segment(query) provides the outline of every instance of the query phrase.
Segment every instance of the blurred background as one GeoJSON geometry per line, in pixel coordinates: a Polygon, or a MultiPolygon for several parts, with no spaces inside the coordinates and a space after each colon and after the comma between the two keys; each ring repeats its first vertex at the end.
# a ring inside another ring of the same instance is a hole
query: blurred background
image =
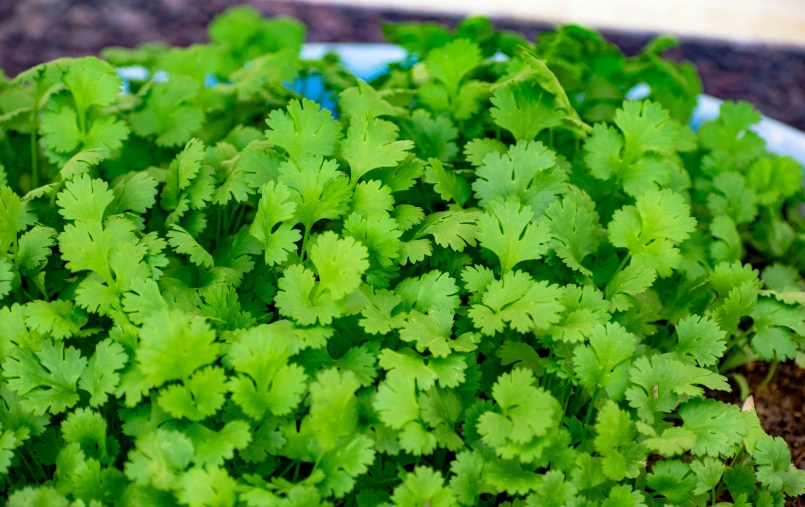
{"type": "Polygon", "coordinates": [[[307,24],[309,42],[383,42],[382,23],[409,20],[433,20],[452,25],[467,14],[488,14],[498,27],[520,31],[533,40],[539,32],[559,23],[574,22],[598,28],[629,55],[658,33],[679,35],[683,44],[669,53],[672,58],[690,60],[699,67],[706,93],[725,99],[749,100],[765,114],[805,130],[805,0],[415,0],[309,0],[303,1],[236,0],[0,0],[0,66],[10,77],[29,66],[58,57],[92,54],[109,45],[133,46],[143,42],[162,41],[178,46],[207,41],[205,26],[218,13],[233,5],[248,3],[266,15],[289,15],[307,24]]]}

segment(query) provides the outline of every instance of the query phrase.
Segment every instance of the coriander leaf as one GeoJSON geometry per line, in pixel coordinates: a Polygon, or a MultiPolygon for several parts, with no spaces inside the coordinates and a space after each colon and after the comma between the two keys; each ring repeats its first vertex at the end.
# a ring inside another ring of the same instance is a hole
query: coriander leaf
{"type": "Polygon", "coordinates": [[[680,407],[679,413],[684,423],[682,427],[696,434],[696,443],[690,451],[695,455],[700,456],[704,455],[713,456],[723,455],[728,456],[734,452],[733,447],[741,441],[741,437],[746,434],[746,427],[739,415],[739,407],[710,399],[696,399],[688,402],[680,407]]]}
{"type": "Polygon", "coordinates": [[[690,207],[681,196],[668,189],[647,191],[638,197],[634,206],[626,206],[615,212],[608,227],[610,240],[614,246],[628,249],[633,259],[644,267],[654,269],[661,277],[667,277],[678,267],[682,259],[679,250],[674,246],[687,239],[696,226],[696,220],[690,216],[690,207]]]}
{"type": "Polygon", "coordinates": [[[510,147],[506,153],[493,151],[484,157],[476,172],[478,177],[471,186],[482,207],[486,207],[493,201],[499,198],[506,200],[514,197],[522,204],[531,206],[536,215],[541,213],[552,200],[554,195],[562,193],[564,186],[552,183],[562,183],[567,177],[550,174],[561,170],[556,167],[556,155],[539,142],[530,142],[520,141],[515,145],[510,147]],[[548,179],[544,182],[537,179],[538,174],[548,179]]]}
{"type": "Polygon", "coordinates": [[[361,275],[370,267],[367,260],[368,252],[365,246],[350,237],[340,238],[334,233],[329,230],[320,235],[311,249],[310,258],[319,276],[319,290],[327,290],[336,301],[357,289],[361,282],[361,275]]]}
{"type": "Polygon", "coordinates": [[[338,105],[344,116],[353,117],[364,117],[368,115],[372,117],[395,116],[403,114],[404,109],[391,105],[384,97],[383,92],[377,90],[361,79],[357,79],[357,85],[346,89],[339,94],[339,98],[338,105]]]}
{"type": "Polygon", "coordinates": [[[296,203],[295,218],[304,225],[305,229],[309,230],[313,224],[322,219],[335,219],[346,213],[351,192],[346,176],[338,170],[337,162],[325,159],[319,156],[302,156],[299,160],[283,162],[280,166],[280,182],[292,190],[290,201],[296,203]]]}
{"type": "Polygon", "coordinates": [[[80,400],[76,384],[87,365],[87,361],[74,347],[69,347],[65,350],[63,343],[44,340],[40,346],[40,350],[35,353],[19,348],[13,350],[3,363],[3,376],[8,379],[8,388],[23,397],[21,403],[23,407],[37,415],[41,415],[48,411],[53,414],[57,414],[76,404],[80,400]]]}
{"type": "Polygon", "coordinates": [[[449,248],[457,252],[462,252],[468,246],[475,246],[478,229],[476,225],[477,219],[483,214],[479,211],[473,211],[464,210],[460,211],[446,211],[429,214],[415,230],[414,238],[419,239],[431,235],[438,246],[449,248]]]}
{"type": "Polygon", "coordinates": [[[547,251],[550,238],[550,231],[548,225],[544,222],[533,222],[533,215],[530,207],[526,206],[521,209],[520,205],[515,202],[502,203],[496,202],[489,205],[488,212],[478,217],[478,225],[479,229],[477,237],[482,247],[489,249],[497,255],[501,265],[501,272],[506,275],[514,266],[523,261],[540,259],[547,251]]]}
{"type": "Polygon", "coordinates": [[[737,224],[751,223],[757,217],[757,196],[751,188],[747,188],[745,178],[738,172],[724,172],[713,178],[713,186],[716,191],[708,194],[707,199],[707,205],[713,215],[727,215],[737,224]]]}
{"type": "Polygon", "coordinates": [[[722,356],[726,347],[726,333],[720,329],[716,322],[709,318],[692,315],[677,323],[676,330],[678,341],[675,352],[681,361],[694,362],[699,366],[712,366],[722,356]]]}
{"type": "Polygon", "coordinates": [[[107,106],[114,102],[121,90],[122,82],[111,65],[94,57],[85,57],[71,62],[64,76],[64,83],[71,93],[75,102],[77,111],[82,115],[90,105],[107,106]]]}
{"type": "Polygon", "coordinates": [[[40,268],[43,263],[51,253],[51,249],[55,244],[56,230],[49,227],[41,226],[37,225],[20,236],[18,242],[18,249],[14,259],[17,266],[29,270],[36,270],[40,268]]]}
{"type": "Polygon", "coordinates": [[[391,498],[392,504],[398,507],[416,507],[422,505],[429,505],[433,507],[453,507],[457,503],[452,490],[444,485],[444,481],[440,473],[424,466],[419,466],[406,476],[402,484],[396,487],[391,498]]]}
{"type": "Polygon", "coordinates": [[[232,398],[249,417],[259,420],[268,412],[278,416],[287,414],[299,403],[306,388],[307,377],[300,366],[287,363],[291,354],[286,345],[273,337],[266,328],[257,327],[247,331],[233,344],[228,353],[229,361],[238,375],[230,380],[229,387],[233,394],[232,398]]]}
{"type": "Polygon", "coordinates": [[[635,431],[634,424],[628,413],[619,409],[615,402],[609,400],[599,412],[596,421],[595,428],[597,435],[594,440],[595,448],[603,457],[603,470],[608,478],[619,481],[627,477],[632,478],[636,477],[644,466],[648,451],[641,445],[635,442],[635,431]]]}
{"type": "Polygon", "coordinates": [[[163,388],[160,392],[158,400],[159,405],[165,412],[178,419],[185,418],[194,421],[202,420],[216,413],[225,401],[225,394],[228,388],[225,372],[221,369],[213,366],[198,370],[189,378],[181,384],[172,384],[163,388]]]}
{"type": "Polygon", "coordinates": [[[753,456],[756,460],[758,465],[757,478],[766,487],[773,491],[781,491],[790,496],[802,495],[805,491],[805,473],[797,468],[791,462],[790,452],[786,443],[782,438],[764,435],[759,441],[753,456]]]}
{"type": "Polygon", "coordinates": [[[205,507],[211,505],[234,505],[237,497],[236,489],[237,483],[235,479],[231,478],[225,469],[209,465],[205,468],[192,468],[180,476],[178,482],[175,486],[177,490],[177,497],[180,502],[191,507],[205,507]]]}
{"type": "Polygon", "coordinates": [[[108,189],[107,183],[98,179],[91,179],[89,175],[85,174],[74,180],[66,182],[64,190],[58,194],[56,202],[61,209],[59,213],[67,220],[79,221],[102,220],[105,208],[114,200],[114,193],[108,189]]]}
{"type": "Polygon", "coordinates": [[[595,204],[586,193],[574,187],[570,187],[568,192],[559,200],[554,201],[546,210],[545,215],[551,230],[551,247],[567,266],[591,277],[592,272],[581,264],[585,258],[597,251],[600,242],[604,235],[604,231],[600,224],[599,216],[595,209],[595,204]]]}
{"type": "Polygon", "coordinates": [[[288,103],[287,110],[277,109],[271,112],[266,122],[269,128],[265,134],[269,142],[282,148],[286,151],[291,159],[298,159],[304,156],[329,156],[334,153],[336,142],[341,138],[341,127],[328,110],[320,108],[318,103],[304,98],[301,102],[295,99],[288,103]]]}
{"type": "Polygon", "coordinates": [[[459,206],[464,206],[471,195],[469,185],[464,177],[452,170],[445,167],[441,161],[435,158],[430,158],[423,179],[427,183],[434,184],[434,189],[444,201],[448,201],[452,200],[459,206]]]}
{"type": "Polygon", "coordinates": [[[576,375],[579,379],[581,385],[590,390],[601,388],[607,389],[612,394],[622,392],[628,381],[628,370],[630,363],[626,362],[636,352],[637,339],[623,327],[616,323],[609,323],[605,325],[600,324],[593,329],[589,337],[589,345],[581,345],[575,348],[573,360],[576,375]]]}
{"type": "Polygon", "coordinates": [[[483,294],[480,304],[473,304],[468,315],[483,334],[491,336],[505,328],[507,323],[514,329],[522,333],[546,329],[559,320],[559,313],[564,309],[560,301],[561,291],[556,285],[549,285],[547,281],[535,282],[526,274],[520,271],[506,273],[501,279],[490,283],[483,294]]]}
{"type": "Polygon", "coordinates": [[[130,451],[125,467],[125,476],[138,485],[149,485],[161,490],[170,490],[175,488],[180,474],[190,463],[193,457],[194,448],[191,441],[180,431],[164,429],[157,429],[136,440],[136,449],[130,451]]]}
{"type": "Polygon", "coordinates": [[[755,332],[751,339],[751,345],[761,358],[769,360],[793,358],[797,350],[798,337],[805,336],[805,310],[798,306],[792,307],[767,298],[758,302],[751,314],[753,320],[755,332]]]}
{"type": "Polygon", "coordinates": [[[697,485],[694,494],[701,494],[715,489],[720,481],[726,466],[715,458],[707,457],[702,460],[692,462],[690,466],[697,478],[697,485]]]}
{"type": "Polygon", "coordinates": [[[420,412],[416,397],[414,377],[396,369],[387,374],[386,378],[379,386],[373,402],[373,407],[377,411],[381,421],[392,429],[401,429],[407,424],[418,419],[420,412]]]}
{"type": "Polygon", "coordinates": [[[219,344],[215,343],[215,334],[202,318],[188,315],[176,310],[171,310],[152,314],[145,318],[142,327],[139,332],[140,344],[136,351],[137,367],[151,385],[157,387],[170,380],[180,380],[189,378],[197,368],[215,361],[219,350],[219,344]]]}
{"type": "Polygon", "coordinates": [[[522,81],[514,81],[506,86],[497,89],[490,100],[494,107],[490,108],[490,114],[497,125],[511,132],[517,141],[531,141],[543,130],[552,129],[560,125],[565,115],[564,111],[558,108],[558,104],[553,96],[533,83],[522,81]]]}
{"type": "Polygon", "coordinates": [[[107,339],[98,343],[93,354],[89,360],[86,368],[79,378],[78,385],[81,389],[90,393],[90,398],[89,402],[92,407],[98,407],[106,403],[109,393],[114,393],[119,381],[119,375],[117,371],[121,369],[127,364],[129,359],[120,343],[107,339]]]}
{"type": "Polygon", "coordinates": [[[179,253],[188,254],[191,262],[199,266],[210,268],[214,266],[214,259],[186,230],[179,226],[174,224],[171,229],[167,234],[169,244],[179,253]]]}
{"type": "Polygon", "coordinates": [[[342,307],[329,292],[320,292],[315,290],[318,283],[313,272],[299,264],[287,267],[278,283],[279,290],[274,301],[277,308],[281,314],[292,318],[301,324],[306,325],[315,324],[317,320],[322,324],[327,325],[331,323],[333,318],[339,317],[343,312],[342,307]]]}
{"type": "Polygon", "coordinates": [[[351,181],[354,186],[360,178],[369,171],[378,168],[395,166],[405,158],[414,145],[411,141],[406,140],[398,141],[398,128],[393,124],[383,119],[364,117],[357,117],[352,120],[346,136],[341,145],[342,156],[349,164],[351,171],[351,181]]]}
{"type": "Polygon", "coordinates": [[[400,330],[400,339],[406,342],[415,342],[416,349],[420,352],[429,351],[434,357],[446,357],[451,353],[452,331],[454,315],[451,310],[440,308],[432,310],[426,315],[414,310],[410,312],[400,330]]]}
{"type": "Polygon", "coordinates": [[[201,85],[188,76],[175,75],[170,80],[152,85],[143,103],[144,107],[132,113],[129,120],[134,133],[142,137],[148,137],[155,136],[154,142],[157,146],[169,148],[179,146],[190,141],[192,136],[201,130],[205,117],[204,111],[194,103],[201,90],[201,85]]]}
{"type": "Polygon", "coordinates": [[[494,153],[501,155],[506,154],[507,148],[504,143],[496,139],[480,138],[476,138],[467,143],[464,147],[464,153],[465,157],[473,166],[478,167],[482,166],[487,155],[494,153]]]}
{"type": "Polygon", "coordinates": [[[479,47],[475,43],[463,38],[459,38],[429,52],[425,60],[425,66],[432,77],[442,83],[451,97],[455,97],[463,80],[468,73],[482,62],[479,47]]]}
{"type": "Polygon", "coordinates": [[[293,217],[297,204],[289,200],[291,195],[290,189],[280,182],[276,184],[272,181],[265,184],[260,191],[261,195],[255,219],[249,231],[263,246],[265,263],[270,266],[283,263],[288,257],[288,253],[296,249],[296,243],[301,237],[298,231],[292,228],[294,224],[290,221],[293,217]]]}
{"type": "Polygon", "coordinates": [[[485,443],[497,449],[499,455],[507,454],[506,449],[509,443],[524,444],[536,437],[544,436],[554,424],[554,417],[558,404],[554,398],[542,389],[533,386],[534,380],[533,371],[522,369],[515,369],[508,373],[501,374],[493,388],[492,393],[500,413],[493,411],[485,412],[479,419],[478,430],[485,443]]]}

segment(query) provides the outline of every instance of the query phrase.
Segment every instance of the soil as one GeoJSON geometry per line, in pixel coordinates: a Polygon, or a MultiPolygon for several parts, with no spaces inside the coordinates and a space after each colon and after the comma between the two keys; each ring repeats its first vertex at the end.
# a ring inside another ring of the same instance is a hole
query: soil
{"type": "MultiPolygon", "coordinates": [[[[755,407],[764,429],[769,435],[782,437],[788,442],[792,456],[792,462],[800,468],[805,470],[805,370],[793,363],[779,364],[770,384],[759,394],[754,394],[755,407]]],[[[761,384],[768,371],[769,363],[758,362],[749,364],[736,371],[745,376],[753,393],[757,391],[756,387],[761,384]]],[[[726,396],[718,396],[724,401],[730,401],[738,404],[742,403],[737,385],[732,381],[733,392],[726,396]]],[[[805,497],[788,500],[787,505],[805,507],[805,497]]]]}
{"type": "MultiPolygon", "coordinates": [[[[144,42],[163,41],[177,46],[206,41],[206,26],[216,14],[237,3],[249,3],[266,15],[286,15],[301,19],[308,27],[308,40],[315,42],[383,42],[382,23],[411,20],[434,21],[454,26],[458,18],[447,16],[417,15],[386,10],[257,0],[234,2],[227,0],[116,0],[0,0],[0,67],[12,76],[32,65],[58,57],[96,54],[101,48],[111,45],[133,46],[144,42]]],[[[683,40],[681,46],[668,52],[672,58],[690,60],[698,67],[706,93],[720,98],[749,101],[765,114],[805,131],[805,48],[736,44],[704,40],[683,40]]],[[[805,371],[792,364],[780,365],[772,381],[762,394],[755,397],[756,408],[766,432],[787,439],[795,464],[805,470],[805,371]]],[[[629,54],[635,54],[654,34],[604,32],[606,36],[629,54]]],[[[500,28],[519,31],[533,40],[539,32],[549,29],[548,25],[501,19],[494,22],[500,28]]],[[[768,365],[757,363],[740,369],[753,388],[761,383],[768,365]]],[[[788,505],[805,506],[805,499],[797,499],[788,505]]],[[[738,394],[733,394],[729,401],[741,404],[738,394]]]]}

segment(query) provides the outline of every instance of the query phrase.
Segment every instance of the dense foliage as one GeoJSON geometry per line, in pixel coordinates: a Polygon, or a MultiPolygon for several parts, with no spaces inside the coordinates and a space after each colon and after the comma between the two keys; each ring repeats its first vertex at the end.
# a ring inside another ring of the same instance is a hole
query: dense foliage
{"type": "MultiPolygon", "coordinates": [[[[387,37],[411,51],[411,58],[369,83],[357,79],[331,55],[313,62],[299,59],[304,27],[288,19],[264,20],[248,9],[234,9],[212,22],[209,44],[179,47],[110,48],[102,56],[52,61],[0,82],[0,426],[0,480],[10,506],[112,505],[437,507],[490,505],[631,507],[666,505],[776,506],[805,490],[805,473],[793,467],[785,441],[765,435],[750,402],[743,409],[706,396],[731,389],[726,375],[749,360],[802,361],[805,356],[805,226],[800,216],[802,169],[794,160],[771,154],[751,128],[761,117],[746,103],[725,103],[720,116],[694,132],[686,126],[701,89],[695,69],[660,57],[674,42],[660,38],[629,59],[595,33],[572,25],[540,36],[537,45],[471,18],[452,31],[431,23],[388,26],[387,37]],[[336,102],[333,112],[306,97],[312,79],[325,83],[317,99],[336,102]],[[140,65],[151,77],[123,82],[115,70],[140,65]],[[646,100],[624,100],[637,84],[649,85],[646,100]]],[[[749,396],[741,376],[733,381],[749,396]]]]}

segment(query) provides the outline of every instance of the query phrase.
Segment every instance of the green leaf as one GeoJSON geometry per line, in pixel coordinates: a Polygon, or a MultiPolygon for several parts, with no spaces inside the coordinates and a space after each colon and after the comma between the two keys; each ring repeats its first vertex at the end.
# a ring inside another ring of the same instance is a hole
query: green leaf
{"type": "Polygon", "coordinates": [[[372,170],[378,168],[395,166],[408,156],[407,152],[413,148],[413,142],[406,140],[398,141],[398,129],[393,123],[377,118],[372,119],[367,116],[352,118],[347,134],[341,145],[341,154],[349,164],[351,172],[351,181],[354,185],[363,175],[372,170]]]}
{"type": "Polygon", "coordinates": [[[117,371],[121,369],[128,363],[129,358],[120,344],[109,339],[97,343],[93,354],[90,358],[85,369],[81,375],[78,382],[79,387],[90,394],[89,404],[94,408],[105,404],[108,399],[108,394],[114,393],[120,379],[117,371]]]}
{"type": "Polygon", "coordinates": [[[101,220],[106,208],[114,199],[114,193],[108,189],[106,182],[98,179],[92,179],[85,174],[80,177],[65,184],[65,190],[59,193],[56,201],[61,209],[59,213],[67,220],[79,221],[101,220]]]}
{"type": "Polygon", "coordinates": [[[431,51],[425,60],[425,65],[429,74],[444,85],[449,95],[455,98],[462,82],[468,73],[481,63],[481,54],[477,44],[466,39],[459,38],[431,51]]]}
{"type": "Polygon", "coordinates": [[[773,491],[781,491],[790,496],[797,496],[805,493],[805,473],[792,464],[790,452],[786,443],[782,438],[764,435],[759,441],[753,456],[757,462],[757,477],[761,484],[773,491]]]}
{"type": "Polygon", "coordinates": [[[139,333],[140,342],[135,354],[138,370],[143,374],[146,381],[157,387],[171,380],[180,380],[189,378],[196,369],[215,361],[220,347],[215,341],[215,332],[211,330],[202,318],[188,315],[176,310],[153,313],[145,318],[139,333]]]}
{"type": "Polygon", "coordinates": [[[581,345],[575,348],[573,360],[576,375],[583,386],[591,391],[601,388],[607,389],[611,394],[623,391],[628,380],[628,368],[631,364],[626,361],[632,357],[636,350],[637,339],[618,323],[610,323],[605,326],[600,324],[593,329],[589,337],[589,345],[581,345]]]}
{"type": "Polygon", "coordinates": [[[428,161],[423,180],[427,183],[434,184],[434,189],[444,201],[453,201],[460,206],[464,206],[471,195],[469,185],[463,177],[454,171],[445,167],[441,161],[432,157],[428,161]]]}
{"type": "Polygon", "coordinates": [[[12,351],[3,364],[3,375],[8,381],[8,388],[22,396],[22,406],[37,415],[41,415],[47,412],[58,414],[75,405],[79,400],[77,382],[87,366],[87,361],[74,347],[69,347],[65,350],[63,343],[45,340],[41,343],[39,352],[34,353],[18,348],[12,351]]]}
{"type": "Polygon", "coordinates": [[[560,125],[565,115],[563,110],[559,109],[555,99],[552,95],[532,83],[523,81],[515,81],[502,88],[498,88],[491,99],[491,103],[495,106],[489,110],[492,117],[497,125],[511,132],[517,141],[530,141],[536,138],[539,133],[547,129],[552,129],[560,125]]]}
{"type": "Polygon", "coordinates": [[[301,239],[301,235],[293,227],[292,219],[297,205],[290,200],[291,192],[286,186],[281,183],[276,184],[272,181],[265,184],[260,191],[261,195],[255,219],[249,231],[263,245],[265,264],[270,266],[283,263],[288,257],[288,253],[296,249],[296,242],[301,239]]]}
{"type": "Polygon", "coordinates": [[[503,331],[507,323],[511,328],[523,333],[534,330],[545,330],[558,321],[563,307],[560,301],[561,291],[557,285],[550,285],[545,281],[535,282],[526,274],[520,271],[506,273],[500,280],[495,280],[488,285],[481,298],[481,303],[472,305],[468,315],[483,334],[490,335],[503,331]]]}
{"type": "Polygon", "coordinates": [[[697,485],[694,494],[701,494],[715,489],[720,481],[726,466],[715,458],[708,457],[700,461],[693,461],[690,466],[697,478],[697,485]]]}
{"type": "Polygon", "coordinates": [[[94,57],[85,57],[71,62],[64,76],[64,84],[70,91],[75,102],[77,111],[82,115],[91,105],[107,106],[113,103],[117,98],[122,86],[122,82],[111,65],[94,57]]]}
{"type": "Polygon", "coordinates": [[[426,315],[414,310],[410,312],[400,330],[400,339],[407,342],[415,342],[416,349],[420,352],[429,351],[434,357],[446,357],[451,353],[453,320],[454,316],[451,310],[442,308],[432,310],[426,315]]]}
{"type": "Polygon", "coordinates": [[[550,240],[550,230],[544,222],[534,222],[531,209],[527,206],[522,208],[515,202],[502,203],[496,202],[489,205],[488,212],[478,217],[478,232],[477,237],[482,247],[490,250],[496,254],[500,262],[501,272],[505,274],[511,271],[514,266],[523,261],[540,259],[548,250],[547,244],[550,240]]]}
{"type": "Polygon", "coordinates": [[[652,190],[639,195],[634,206],[626,206],[615,212],[608,227],[610,240],[614,246],[627,249],[635,262],[642,266],[656,270],[661,277],[667,277],[678,267],[682,259],[680,252],[675,245],[687,239],[695,227],[696,221],[690,214],[690,206],[683,200],[682,196],[670,190],[652,190]]]}
{"type": "Polygon", "coordinates": [[[338,165],[335,161],[316,156],[312,157],[304,156],[298,160],[285,162],[280,165],[280,177],[279,182],[288,187],[292,191],[290,200],[296,204],[295,218],[304,225],[306,230],[310,229],[313,224],[320,220],[325,219],[333,220],[346,213],[351,193],[346,176],[338,170],[338,165]]]}
{"type": "Polygon", "coordinates": [[[244,333],[232,346],[228,354],[228,358],[238,375],[230,380],[229,386],[234,400],[248,416],[258,420],[268,413],[280,416],[288,413],[299,403],[306,388],[307,377],[300,366],[287,363],[291,353],[283,342],[275,338],[266,327],[256,327],[244,333]]]}
{"type": "Polygon", "coordinates": [[[683,428],[692,431],[696,436],[696,442],[691,451],[694,455],[700,456],[705,455],[714,456],[723,455],[728,456],[733,453],[733,447],[741,441],[741,437],[746,434],[746,427],[739,415],[739,407],[710,399],[704,400],[692,400],[681,407],[679,412],[684,423],[683,428]]]}
{"type": "Polygon", "coordinates": [[[566,174],[556,167],[556,155],[539,142],[530,142],[520,141],[515,145],[510,147],[505,154],[495,150],[484,156],[476,172],[478,177],[472,185],[473,190],[482,207],[486,207],[493,201],[499,199],[507,200],[516,198],[521,204],[530,206],[536,217],[555,199],[555,195],[563,193],[565,186],[566,174]]]}
{"type": "Polygon", "coordinates": [[[595,428],[597,435],[594,440],[595,448],[603,457],[603,470],[608,478],[619,481],[627,477],[632,478],[636,477],[645,466],[647,451],[642,445],[635,442],[635,431],[634,424],[627,412],[620,410],[616,404],[610,399],[599,412],[596,421],[595,428]]]}
{"type": "Polygon", "coordinates": [[[588,276],[592,275],[591,271],[582,265],[585,258],[596,252],[604,235],[604,231],[600,224],[599,216],[595,209],[595,204],[587,194],[575,187],[570,187],[569,192],[564,195],[563,199],[555,201],[547,208],[545,215],[551,230],[551,247],[567,266],[588,276]]]}
{"type": "Polygon", "coordinates": [[[699,366],[710,366],[716,363],[723,354],[726,348],[726,335],[712,319],[691,315],[677,323],[676,330],[678,341],[675,351],[681,361],[694,362],[699,366]]]}
{"type": "Polygon", "coordinates": [[[311,100],[304,99],[300,101],[292,99],[288,104],[286,112],[281,109],[273,110],[266,121],[269,128],[266,132],[266,137],[269,142],[282,148],[286,151],[291,159],[298,159],[304,156],[329,156],[333,154],[337,142],[341,136],[341,127],[328,110],[320,108],[319,104],[311,100]]]}
{"type": "Polygon", "coordinates": [[[167,234],[169,244],[179,253],[188,254],[191,262],[199,266],[210,268],[214,266],[214,259],[186,230],[177,225],[172,225],[170,230],[167,234]]]}

